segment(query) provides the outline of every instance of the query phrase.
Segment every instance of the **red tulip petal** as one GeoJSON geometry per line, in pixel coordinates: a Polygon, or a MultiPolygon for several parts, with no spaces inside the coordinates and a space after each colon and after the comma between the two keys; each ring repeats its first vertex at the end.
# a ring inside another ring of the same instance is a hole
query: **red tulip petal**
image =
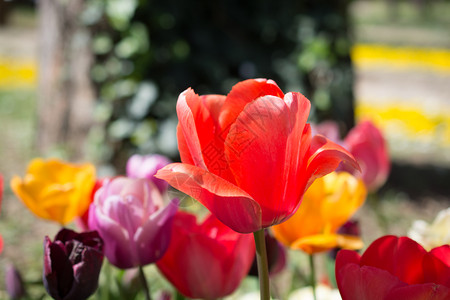
{"type": "Polygon", "coordinates": [[[376,300],[383,299],[384,296],[388,294],[391,289],[405,285],[407,285],[394,276],[383,270],[368,266],[360,267],[360,256],[356,251],[346,250],[341,250],[337,253],[335,268],[336,278],[337,284],[343,300],[376,300]]]}
{"type": "MultiPolygon", "coordinates": [[[[309,114],[311,106],[309,100],[299,93],[289,93],[285,95],[284,100],[289,109],[291,131],[286,142],[285,165],[283,180],[284,192],[280,200],[286,205],[290,207],[291,213],[285,217],[290,217],[297,209],[305,189],[306,181],[304,181],[304,164],[303,159],[309,147],[311,138],[310,129],[310,125],[306,124],[309,114]]],[[[282,218],[279,222],[284,221],[282,218]]]]}
{"type": "Polygon", "coordinates": [[[435,248],[430,251],[430,252],[433,256],[441,261],[446,265],[449,267],[450,267],[450,245],[443,245],[435,248]]]}
{"type": "MultiPolygon", "coordinates": [[[[366,266],[361,267],[355,263],[350,263],[337,270],[336,268],[336,274],[339,290],[343,300],[379,300],[384,298],[392,289],[406,285],[406,284],[388,272],[374,267],[366,266]]],[[[408,298],[396,298],[399,299],[410,299],[408,298]]]]}
{"type": "Polygon", "coordinates": [[[289,187],[289,175],[294,173],[288,166],[298,158],[290,155],[297,156],[299,146],[298,139],[295,145],[289,137],[293,132],[298,136],[298,132],[292,128],[296,114],[291,115],[289,108],[282,99],[272,96],[264,96],[247,105],[231,127],[225,142],[225,154],[237,185],[248,193],[261,205],[263,213],[262,220],[264,227],[279,223],[293,212],[300,200],[300,195],[290,192],[295,186],[292,181],[289,187]]]}
{"type": "Polygon", "coordinates": [[[250,195],[233,184],[201,168],[185,164],[175,163],[166,166],[157,172],[156,177],[165,180],[173,187],[189,195],[200,202],[206,207],[222,222],[237,232],[248,233],[261,229],[261,208],[256,201],[254,201],[250,195]]]}
{"type": "Polygon", "coordinates": [[[443,246],[435,248],[425,255],[423,262],[424,278],[425,282],[440,284],[450,288],[450,245],[443,245],[443,246]]]}
{"type": "Polygon", "coordinates": [[[317,135],[312,138],[310,148],[307,157],[309,157],[306,168],[306,177],[308,181],[306,188],[310,186],[314,180],[327,174],[335,170],[341,162],[348,164],[352,168],[359,170],[359,166],[353,156],[346,150],[340,146],[324,137],[320,135],[317,135]]]}
{"type": "Polygon", "coordinates": [[[208,111],[198,95],[191,89],[188,89],[183,92],[180,95],[177,102],[177,113],[179,120],[179,126],[182,133],[178,135],[178,138],[186,138],[178,143],[184,145],[180,150],[182,158],[191,157],[188,161],[189,162],[193,161],[195,165],[206,169],[206,165],[202,156],[202,148],[212,141],[214,136],[214,123],[208,111]]]}
{"type": "Polygon", "coordinates": [[[156,263],[158,267],[170,282],[183,294],[191,298],[214,299],[223,297],[234,291],[250,268],[254,255],[254,243],[251,235],[240,235],[221,223],[213,216],[208,217],[200,226],[195,223],[195,216],[182,212],[178,212],[174,219],[172,240],[168,250],[161,260],[156,263]]]}
{"type": "Polygon", "coordinates": [[[233,178],[229,169],[223,152],[224,144],[224,137],[218,121],[220,111],[225,100],[225,96],[216,95],[197,96],[191,88],[180,94],[177,104],[177,111],[179,122],[177,129],[177,133],[178,145],[182,162],[200,167],[213,173],[233,183],[233,178]]]}
{"type": "Polygon", "coordinates": [[[209,112],[210,116],[215,124],[216,128],[220,128],[219,122],[219,118],[224,104],[226,99],[226,96],[222,95],[202,95],[200,97],[203,104],[209,112]]]}
{"type": "Polygon", "coordinates": [[[336,257],[335,268],[336,272],[346,265],[349,264],[355,264],[359,265],[360,263],[360,255],[355,251],[342,249],[344,250],[339,250],[336,257]]]}
{"type": "Polygon", "coordinates": [[[371,266],[385,270],[389,272],[403,281],[409,284],[424,283],[422,264],[424,256],[427,252],[416,242],[406,237],[384,236],[374,241],[361,257],[361,265],[371,266]]]}
{"type": "Polygon", "coordinates": [[[233,87],[231,91],[227,96],[226,101],[222,108],[222,112],[220,118],[221,128],[229,128],[235,121],[246,105],[260,97],[267,95],[276,96],[280,98],[284,98],[284,94],[274,81],[265,79],[250,79],[238,83],[233,87]]]}
{"type": "Polygon", "coordinates": [[[190,151],[187,142],[180,124],[178,124],[177,127],[177,138],[178,148],[180,155],[181,161],[184,163],[188,164],[195,165],[195,163],[190,153],[190,151]]]}
{"type": "MultiPolygon", "coordinates": [[[[224,274],[233,274],[232,278],[228,278],[224,283],[223,290],[228,292],[226,294],[230,293],[237,289],[240,283],[242,278],[245,278],[249,271],[251,267],[255,257],[255,244],[254,239],[252,234],[245,234],[247,235],[242,235],[234,245],[234,247],[227,247],[227,253],[233,253],[234,255],[229,255],[228,260],[222,260],[222,266],[223,270],[227,270],[224,274]]],[[[226,239],[226,236],[222,237],[226,239]]]]}
{"type": "Polygon", "coordinates": [[[397,300],[401,299],[414,300],[446,300],[450,299],[450,289],[442,285],[438,285],[433,283],[429,283],[425,284],[419,284],[396,288],[391,291],[383,300],[397,300]]]}

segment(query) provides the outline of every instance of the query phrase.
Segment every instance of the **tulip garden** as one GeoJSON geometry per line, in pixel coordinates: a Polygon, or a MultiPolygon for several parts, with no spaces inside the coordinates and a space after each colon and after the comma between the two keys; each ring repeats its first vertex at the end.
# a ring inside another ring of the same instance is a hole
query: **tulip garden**
{"type": "MultiPolygon", "coordinates": [[[[59,225],[60,229],[55,236],[42,236],[42,278],[36,278],[33,288],[42,291],[39,299],[73,300],[94,299],[244,299],[342,299],[346,300],[411,299],[450,300],[450,247],[449,243],[450,209],[442,211],[431,224],[419,222],[401,236],[385,234],[366,245],[355,215],[362,206],[369,206],[371,211],[378,212],[377,192],[387,181],[391,164],[383,134],[371,121],[361,121],[344,137],[340,137],[338,125],[332,121],[315,124],[308,123],[311,105],[308,99],[297,91],[284,93],[273,80],[249,79],[236,84],[227,95],[199,95],[191,88],[180,93],[176,107],[178,119],[177,138],[180,162],[171,162],[167,157],[152,153],[135,154],[128,159],[125,173],[107,177],[99,177],[93,164],[86,162],[71,162],[53,158],[36,158],[30,161],[27,168],[8,182],[0,176],[0,193],[9,185],[17,200],[37,217],[59,225]],[[294,289],[285,288],[278,277],[291,270],[294,289]],[[295,259],[295,253],[301,253],[301,259],[295,259]]],[[[6,273],[5,289],[11,299],[34,299],[28,291],[30,284],[23,281],[21,271],[11,266],[6,273]]],[[[10,246],[0,238],[0,251],[10,246]]]]}

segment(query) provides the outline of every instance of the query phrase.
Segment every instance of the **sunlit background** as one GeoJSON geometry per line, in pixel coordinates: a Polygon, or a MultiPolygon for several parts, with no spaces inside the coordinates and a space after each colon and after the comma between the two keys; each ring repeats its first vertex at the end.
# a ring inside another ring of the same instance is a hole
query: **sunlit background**
{"type": "MultiPolygon", "coordinates": [[[[330,5],[325,1],[309,1],[304,5],[288,1],[266,1],[261,5],[253,3],[244,8],[222,1],[216,6],[201,0],[196,8],[181,1],[152,1],[122,0],[90,0],[82,7],[73,7],[61,15],[71,18],[70,12],[78,14],[74,24],[60,20],[69,36],[58,36],[51,27],[52,8],[41,4],[44,20],[40,19],[35,1],[0,1],[0,173],[4,174],[6,190],[0,222],[0,229],[6,244],[21,248],[19,252],[7,246],[0,261],[10,259],[23,266],[30,266],[30,276],[41,272],[34,258],[40,255],[42,237],[47,234],[52,235],[58,228],[33,217],[12,194],[7,184],[12,175],[23,173],[30,158],[37,156],[55,156],[75,161],[94,161],[103,175],[122,171],[127,158],[134,153],[162,153],[178,160],[175,136],[176,118],[174,109],[178,93],[191,86],[199,93],[226,93],[233,84],[245,78],[264,77],[275,79],[284,91],[300,91],[314,103],[311,121],[318,122],[329,119],[339,122],[343,136],[358,120],[371,119],[384,133],[393,162],[392,174],[379,196],[385,201],[382,208],[393,222],[392,233],[402,234],[416,217],[430,221],[439,210],[450,205],[450,1],[353,1],[330,5]],[[77,107],[70,112],[63,110],[67,106],[77,107]]],[[[381,233],[368,210],[361,212],[363,231],[367,232],[366,240],[371,241],[381,233]]]]}

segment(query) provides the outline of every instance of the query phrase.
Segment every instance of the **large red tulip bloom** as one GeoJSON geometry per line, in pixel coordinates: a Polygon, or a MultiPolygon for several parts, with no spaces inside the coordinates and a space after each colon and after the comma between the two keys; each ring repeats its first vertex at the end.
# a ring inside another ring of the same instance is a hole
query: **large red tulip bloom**
{"type": "Polygon", "coordinates": [[[172,239],[168,249],[164,256],[156,263],[159,269],[170,282],[184,295],[190,298],[213,299],[221,298],[230,294],[237,288],[242,280],[247,274],[252,264],[255,253],[255,247],[252,235],[238,233],[232,230],[219,221],[214,215],[209,215],[202,223],[198,224],[195,215],[179,211],[174,218],[172,230],[172,239]]]}
{"type": "Polygon", "coordinates": [[[385,236],[373,242],[361,257],[356,252],[348,250],[342,250],[338,253],[336,261],[336,277],[339,290],[344,300],[396,300],[400,299],[417,300],[445,300],[450,299],[450,246],[446,245],[435,248],[428,252],[420,245],[407,237],[385,236]]]}
{"type": "Polygon", "coordinates": [[[198,96],[191,88],[180,94],[177,104],[177,111],[179,122],[177,131],[178,145],[182,162],[171,164],[158,171],[156,177],[166,180],[169,184],[196,199],[209,209],[219,220],[237,232],[248,233],[285,221],[298,209],[304,192],[315,179],[331,172],[343,161],[349,162],[354,168],[358,168],[355,160],[347,151],[322,136],[312,136],[310,125],[306,123],[310,109],[310,102],[302,94],[293,92],[285,95],[273,81],[262,79],[251,79],[236,84],[227,96],[217,95],[198,96]]]}

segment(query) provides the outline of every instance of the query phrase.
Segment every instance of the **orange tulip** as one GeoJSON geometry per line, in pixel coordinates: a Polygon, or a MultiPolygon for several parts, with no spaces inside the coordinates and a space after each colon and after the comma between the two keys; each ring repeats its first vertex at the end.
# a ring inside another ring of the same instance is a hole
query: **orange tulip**
{"type": "Polygon", "coordinates": [[[338,229],[346,222],[363,203],[367,195],[367,191],[363,181],[346,172],[333,172],[315,181],[306,192],[301,205],[297,212],[287,221],[279,225],[272,227],[275,237],[284,244],[293,249],[299,249],[309,254],[325,251],[337,247],[348,249],[358,249],[363,247],[362,241],[358,237],[340,234],[337,233],[338,229]]]}
{"type": "Polygon", "coordinates": [[[11,187],[14,192],[33,213],[39,217],[57,222],[64,225],[72,221],[75,217],[80,216],[87,210],[90,203],[90,195],[95,183],[95,167],[91,164],[84,164],[80,165],[72,164],[55,159],[45,160],[39,158],[31,161],[28,167],[26,175],[22,178],[14,176],[11,181],[11,187]]]}

